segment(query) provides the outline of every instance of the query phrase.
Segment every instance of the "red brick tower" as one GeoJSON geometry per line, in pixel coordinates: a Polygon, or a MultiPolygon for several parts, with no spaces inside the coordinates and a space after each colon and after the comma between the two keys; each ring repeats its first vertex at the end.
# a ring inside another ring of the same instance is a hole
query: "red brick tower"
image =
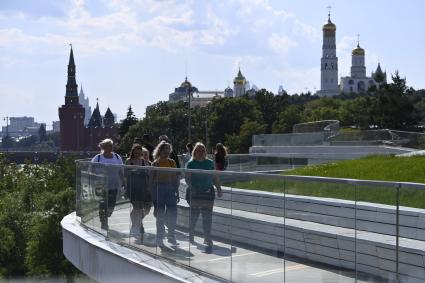
{"type": "Polygon", "coordinates": [[[72,47],[71,47],[68,68],[68,78],[66,86],[65,104],[59,108],[60,127],[61,145],[61,150],[68,151],[82,150],[85,148],[84,125],[85,110],[83,106],[79,104],[78,90],[78,86],[76,82],[75,74],[76,72],[72,47]]]}

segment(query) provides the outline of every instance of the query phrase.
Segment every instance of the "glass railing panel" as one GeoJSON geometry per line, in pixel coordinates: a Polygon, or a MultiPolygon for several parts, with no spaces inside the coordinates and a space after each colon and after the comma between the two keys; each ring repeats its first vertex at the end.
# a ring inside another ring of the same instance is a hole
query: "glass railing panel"
{"type": "Polygon", "coordinates": [[[356,282],[355,263],[355,186],[346,182],[339,182],[314,178],[292,177],[288,176],[285,182],[285,271],[285,282],[356,282]]]}
{"type": "Polygon", "coordinates": [[[106,235],[107,231],[107,222],[106,211],[107,205],[106,201],[107,189],[106,190],[107,182],[106,168],[103,164],[87,162],[82,162],[85,170],[81,172],[82,198],[81,204],[82,210],[81,222],[88,227],[96,231],[106,235]]]}
{"type": "Polygon", "coordinates": [[[148,250],[150,252],[156,252],[156,237],[151,235],[152,231],[155,231],[155,220],[153,214],[153,207],[151,190],[150,186],[151,182],[150,177],[152,172],[147,167],[131,166],[126,166],[125,183],[125,190],[129,208],[128,213],[129,244],[130,244],[140,249],[148,250]]]}
{"type": "Polygon", "coordinates": [[[223,176],[223,188],[232,192],[231,196],[232,220],[231,230],[232,248],[232,281],[237,282],[283,282],[284,274],[284,182],[283,176],[276,175],[256,174],[237,174],[233,175],[223,176]]]}
{"type": "Polygon", "coordinates": [[[425,282],[425,262],[424,258],[425,252],[425,184],[402,184],[399,188],[399,205],[397,222],[398,226],[397,256],[398,264],[397,269],[399,282],[425,282]]]}
{"type": "Polygon", "coordinates": [[[83,194],[83,188],[85,184],[87,188],[88,183],[85,179],[83,184],[82,176],[82,172],[88,171],[87,170],[85,165],[84,167],[84,163],[76,162],[76,186],[75,190],[76,204],[76,215],[77,217],[81,217],[83,213],[82,208],[83,202],[82,204],[83,194]]]}
{"type": "Polygon", "coordinates": [[[232,190],[222,185],[222,175],[217,171],[188,170],[185,175],[185,181],[188,187],[186,195],[186,201],[188,204],[189,219],[188,224],[190,240],[190,267],[208,273],[226,280],[231,280],[232,240],[231,236],[232,214],[231,200],[232,190]]]}
{"type": "Polygon", "coordinates": [[[397,264],[397,188],[396,183],[392,183],[357,181],[356,188],[356,265],[357,278],[361,281],[372,282],[396,282],[397,264]]]}
{"type": "Polygon", "coordinates": [[[152,222],[155,226],[157,249],[158,255],[164,256],[170,260],[175,261],[188,266],[191,253],[191,247],[189,241],[189,230],[188,226],[189,220],[189,209],[185,201],[185,184],[183,171],[175,169],[162,169],[152,168],[153,172],[152,174],[154,182],[152,194],[154,199],[154,215],[155,219],[147,220],[152,222]]]}
{"type": "Polygon", "coordinates": [[[108,237],[112,240],[116,242],[128,244],[130,243],[131,221],[130,217],[132,209],[130,201],[130,193],[131,188],[138,185],[132,177],[132,172],[137,172],[137,168],[112,165],[104,165],[106,169],[107,179],[107,186],[106,190],[107,194],[106,198],[107,207],[108,233],[108,237]]]}

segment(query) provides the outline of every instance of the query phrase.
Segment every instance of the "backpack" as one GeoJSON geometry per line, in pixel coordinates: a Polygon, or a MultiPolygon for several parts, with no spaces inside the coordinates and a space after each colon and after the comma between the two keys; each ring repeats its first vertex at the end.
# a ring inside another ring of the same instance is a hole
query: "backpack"
{"type": "MultiPolygon", "coordinates": [[[[98,154],[97,157],[97,162],[100,163],[100,160],[101,154],[98,154]]],[[[118,154],[116,153],[114,153],[114,156],[117,158],[115,159],[119,159],[118,154]]]]}

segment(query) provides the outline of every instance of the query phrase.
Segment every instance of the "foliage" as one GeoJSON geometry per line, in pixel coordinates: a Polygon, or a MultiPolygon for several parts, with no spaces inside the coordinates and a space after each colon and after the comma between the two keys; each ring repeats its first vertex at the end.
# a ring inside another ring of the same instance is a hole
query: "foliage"
{"type": "Polygon", "coordinates": [[[132,109],[131,105],[130,105],[127,112],[126,117],[122,122],[120,125],[118,132],[120,137],[124,137],[125,135],[128,131],[130,127],[137,123],[138,120],[135,115],[132,109]]]}
{"type": "Polygon", "coordinates": [[[75,167],[72,159],[61,158],[55,163],[46,163],[42,165],[34,165],[29,163],[19,166],[9,163],[4,157],[0,156],[0,268],[0,277],[7,277],[31,275],[40,276],[61,276],[72,277],[77,271],[64,257],[62,251],[62,239],[60,222],[64,216],[75,210],[75,167]]]}
{"type": "Polygon", "coordinates": [[[250,146],[252,146],[252,136],[258,134],[264,133],[268,124],[261,124],[255,121],[245,120],[241,127],[241,129],[238,135],[235,134],[231,135],[226,135],[225,143],[226,143],[230,151],[234,153],[244,153],[248,151],[250,146]]]}
{"type": "MultiPolygon", "coordinates": [[[[365,93],[357,94],[353,93],[321,98],[310,93],[303,94],[288,95],[284,92],[280,95],[276,95],[264,89],[260,89],[253,95],[234,98],[216,98],[204,108],[195,107],[190,110],[191,122],[191,142],[201,141],[212,146],[220,141],[229,147],[231,153],[247,153],[251,142],[250,134],[291,133],[294,124],[323,120],[339,120],[341,126],[364,130],[382,128],[415,131],[421,131],[420,125],[425,123],[425,90],[414,90],[406,86],[406,80],[396,72],[392,78],[393,82],[388,84],[381,82],[378,88],[370,89],[365,93]]],[[[165,102],[160,102],[147,108],[145,117],[129,128],[127,132],[120,141],[119,150],[123,153],[127,153],[136,137],[140,137],[145,133],[149,134],[156,139],[159,135],[166,134],[171,140],[176,151],[181,153],[185,151],[185,145],[188,141],[188,127],[189,111],[188,104],[184,102],[171,103],[165,102]]]]}
{"type": "Polygon", "coordinates": [[[297,105],[290,105],[283,111],[278,113],[277,119],[273,124],[272,132],[275,133],[291,133],[294,125],[300,123],[302,118],[301,115],[301,107],[297,105]]]}

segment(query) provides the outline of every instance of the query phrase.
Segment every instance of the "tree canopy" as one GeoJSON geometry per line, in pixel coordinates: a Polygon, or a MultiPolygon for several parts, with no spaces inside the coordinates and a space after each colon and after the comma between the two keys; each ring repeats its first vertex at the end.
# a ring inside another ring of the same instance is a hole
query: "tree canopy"
{"type": "MultiPolygon", "coordinates": [[[[340,95],[332,97],[319,97],[310,93],[289,95],[285,92],[276,95],[264,89],[257,90],[255,95],[232,98],[214,98],[205,108],[195,107],[191,109],[191,142],[201,141],[210,145],[210,149],[215,143],[221,142],[229,146],[231,153],[246,153],[251,145],[252,134],[291,133],[294,124],[322,120],[339,120],[342,127],[349,127],[366,130],[373,128],[388,128],[392,129],[420,131],[419,125],[425,122],[425,90],[415,90],[406,86],[406,79],[401,77],[397,71],[392,77],[392,82],[387,84],[382,81],[379,88],[371,88],[366,92],[358,94],[353,93],[340,95]]],[[[135,137],[140,137],[146,133],[154,137],[165,134],[171,139],[174,147],[178,152],[183,152],[188,141],[188,104],[184,102],[171,103],[165,102],[159,102],[147,108],[145,117],[130,127],[120,144],[120,149],[123,153],[128,152],[135,137]]]]}

